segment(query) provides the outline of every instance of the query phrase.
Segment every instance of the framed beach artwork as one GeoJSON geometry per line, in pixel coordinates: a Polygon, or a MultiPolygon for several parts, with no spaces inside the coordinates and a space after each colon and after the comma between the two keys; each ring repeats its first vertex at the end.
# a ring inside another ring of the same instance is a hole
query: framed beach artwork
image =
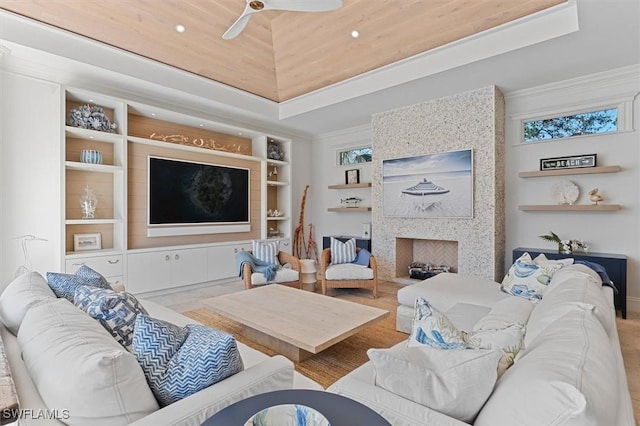
{"type": "Polygon", "coordinates": [[[387,217],[420,218],[473,218],[473,153],[471,149],[463,150],[384,160],[382,166],[383,198],[383,215],[387,217]]]}

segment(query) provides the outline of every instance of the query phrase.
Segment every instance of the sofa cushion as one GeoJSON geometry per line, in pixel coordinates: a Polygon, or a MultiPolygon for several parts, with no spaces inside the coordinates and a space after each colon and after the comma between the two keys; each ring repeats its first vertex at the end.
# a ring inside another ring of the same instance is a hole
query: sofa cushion
{"type": "Polygon", "coordinates": [[[151,388],[161,405],[165,406],[193,394],[238,372],[243,370],[243,363],[234,337],[224,332],[196,324],[187,324],[185,328],[141,314],[137,316],[133,338],[132,351],[140,363],[151,388]]]}
{"type": "Polygon", "coordinates": [[[58,297],[63,297],[73,303],[76,288],[83,285],[103,288],[112,289],[107,280],[101,275],[84,264],[77,270],[75,274],[70,274],[47,272],[47,281],[49,286],[58,297]]]}
{"type": "MultiPolygon", "coordinates": [[[[297,281],[299,280],[299,272],[293,269],[287,268],[281,268],[277,270],[275,277],[272,281],[269,281],[269,283],[279,283],[297,281]]],[[[253,285],[260,285],[267,284],[267,280],[264,274],[259,272],[256,272],[251,274],[251,281],[253,285]]]]}
{"type": "Polygon", "coordinates": [[[144,308],[132,294],[125,292],[117,292],[112,290],[86,286],[80,286],[75,290],[74,304],[93,318],[99,321],[102,326],[122,345],[129,351],[131,350],[131,344],[136,318],[139,313],[148,314],[144,308]]]}
{"type": "Polygon", "coordinates": [[[414,307],[416,299],[420,297],[426,298],[430,304],[442,312],[446,312],[457,303],[467,303],[491,308],[499,300],[511,297],[500,290],[500,283],[476,276],[470,276],[453,273],[441,273],[433,277],[417,283],[402,288],[397,292],[398,302],[403,305],[414,307]]]}
{"type": "Polygon", "coordinates": [[[375,385],[395,394],[465,422],[472,422],[480,409],[491,394],[497,378],[497,366],[501,356],[499,352],[488,350],[443,350],[426,347],[407,347],[403,345],[398,345],[388,349],[369,349],[367,353],[374,366],[375,374],[375,385]]]}
{"type": "Polygon", "coordinates": [[[615,317],[614,310],[603,294],[600,280],[595,280],[593,276],[581,270],[580,265],[571,265],[556,273],[548,291],[532,312],[527,325],[527,333],[525,337],[525,347],[547,327],[568,312],[577,308],[591,309],[608,335],[615,326],[615,317]]]}
{"type": "Polygon", "coordinates": [[[464,333],[457,329],[446,316],[430,305],[428,301],[421,297],[416,300],[412,331],[407,344],[409,347],[420,346],[428,346],[440,349],[466,349],[466,342],[464,333]]]}
{"type": "Polygon", "coordinates": [[[533,261],[528,253],[524,253],[521,257],[516,260],[503,279],[501,288],[505,292],[512,295],[535,301],[541,300],[554,273],[562,268],[563,264],[554,262],[544,262],[537,264],[533,261]]]}
{"type": "Polygon", "coordinates": [[[361,249],[356,251],[356,256],[352,263],[358,264],[363,266],[368,267],[370,263],[370,259],[372,255],[367,249],[361,248],[361,249]]]}
{"type": "Polygon", "coordinates": [[[332,264],[327,267],[325,271],[325,276],[327,280],[371,280],[374,276],[373,269],[362,265],[351,263],[343,263],[341,264],[332,264]]]}
{"type": "Polygon", "coordinates": [[[67,409],[70,417],[64,421],[71,425],[115,425],[131,423],[157,410],[158,405],[146,382],[144,374],[135,357],[114,340],[100,324],[65,299],[48,299],[31,308],[26,314],[17,336],[25,365],[42,398],[49,408],[67,409]]]}
{"type": "Polygon", "coordinates": [[[333,237],[330,238],[331,262],[333,264],[340,264],[349,263],[354,261],[356,257],[356,240],[352,238],[344,242],[341,241],[333,237]]]}
{"type": "Polygon", "coordinates": [[[278,259],[279,249],[279,241],[266,241],[252,240],[252,253],[254,257],[263,262],[272,263],[276,265],[280,264],[278,259]]]}
{"type": "Polygon", "coordinates": [[[478,320],[473,327],[473,331],[477,331],[495,329],[500,329],[508,326],[512,324],[521,324],[526,325],[528,321],[535,304],[526,299],[517,297],[508,297],[497,302],[486,315],[478,320]]]}
{"type": "Polygon", "coordinates": [[[42,275],[36,272],[32,272],[22,274],[14,279],[5,289],[0,296],[0,316],[5,326],[10,330],[12,334],[16,335],[27,311],[32,307],[44,300],[57,298],[53,292],[42,275]]]}
{"type": "Polygon", "coordinates": [[[619,376],[616,371],[616,359],[608,338],[601,325],[589,309],[574,308],[549,326],[526,347],[513,368],[509,369],[498,381],[492,395],[483,408],[474,424],[478,426],[523,425],[599,425],[611,424],[612,419],[617,418],[619,376]]]}

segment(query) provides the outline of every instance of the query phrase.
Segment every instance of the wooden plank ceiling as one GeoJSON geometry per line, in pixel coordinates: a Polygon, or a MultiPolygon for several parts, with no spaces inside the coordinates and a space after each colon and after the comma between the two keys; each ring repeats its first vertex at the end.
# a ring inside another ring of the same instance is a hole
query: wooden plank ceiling
{"type": "Polygon", "coordinates": [[[1,0],[1,8],[243,90],[277,102],[284,101],[347,79],[562,3],[567,0],[345,0],[342,8],[328,12],[312,13],[268,11],[253,14],[246,28],[237,38],[226,41],[220,37],[244,10],[246,0],[1,0]],[[186,31],[180,34],[174,29],[177,24],[185,25],[186,31]],[[350,36],[351,30],[359,30],[360,37],[355,39],[350,36]]]}

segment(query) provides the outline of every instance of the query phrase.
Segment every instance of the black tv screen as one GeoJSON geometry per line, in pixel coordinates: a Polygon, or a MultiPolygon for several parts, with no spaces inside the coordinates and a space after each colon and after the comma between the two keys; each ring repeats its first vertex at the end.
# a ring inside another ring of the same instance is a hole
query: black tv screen
{"type": "Polygon", "coordinates": [[[149,225],[249,223],[249,169],[149,156],[149,200],[148,207],[149,225]]]}

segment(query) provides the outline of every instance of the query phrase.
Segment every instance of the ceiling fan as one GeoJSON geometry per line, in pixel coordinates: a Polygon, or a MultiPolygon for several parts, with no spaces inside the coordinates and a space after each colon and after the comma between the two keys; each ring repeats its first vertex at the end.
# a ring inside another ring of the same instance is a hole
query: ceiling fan
{"type": "Polygon", "coordinates": [[[309,12],[318,12],[334,10],[341,7],[344,2],[341,0],[248,0],[244,10],[240,16],[227,30],[221,37],[226,40],[232,39],[239,35],[246,26],[252,14],[258,12],[265,10],[279,10],[309,12]]]}

